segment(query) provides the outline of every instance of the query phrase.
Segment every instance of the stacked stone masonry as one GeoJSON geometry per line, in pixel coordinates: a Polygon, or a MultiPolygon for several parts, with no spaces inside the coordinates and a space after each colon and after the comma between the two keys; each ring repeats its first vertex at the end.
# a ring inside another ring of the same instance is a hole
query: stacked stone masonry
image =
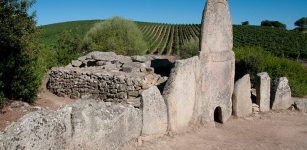
{"type": "Polygon", "coordinates": [[[71,65],[65,67],[55,68],[51,69],[49,73],[50,78],[47,87],[52,93],[62,97],[67,96],[74,99],[84,98],[89,98],[107,102],[128,103],[130,99],[134,99],[140,97],[142,91],[152,86],[159,85],[165,82],[167,78],[154,73],[154,68],[150,67],[151,58],[147,59],[144,55],[142,62],[140,59],[141,56],[135,57],[120,56],[113,53],[94,52],[78,59],[80,60],[73,61],[71,65]]]}

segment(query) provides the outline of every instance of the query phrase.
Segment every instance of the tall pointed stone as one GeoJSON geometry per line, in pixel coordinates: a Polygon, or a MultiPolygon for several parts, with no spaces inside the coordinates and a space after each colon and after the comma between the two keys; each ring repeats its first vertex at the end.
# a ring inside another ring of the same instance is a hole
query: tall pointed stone
{"type": "Polygon", "coordinates": [[[196,113],[199,113],[198,117],[199,121],[204,122],[208,122],[217,121],[222,123],[228,120],[232,113],[232,99],[231,101],[234,85],[235,61],[234,54],[232,50],[233,46],[233,37],[232,24],[229,9],[228,0],[208,0],[203,15],[201,37],[201,41],[200,45],[201,49],[200,54],[201,68],[202,76],[201,87],[199,101],[196,107],[196,113]]]}
{"type": "Polygon", "coordinates": [[[232,50],[233,46],[233,38],[232,23],[227,0],[207,0],[207,3],[203,13],[202,23],[201,38],[201,53],[204,54],[204,53],[208,54],[211,52],[221,52],[228,51],[232,50]]]}

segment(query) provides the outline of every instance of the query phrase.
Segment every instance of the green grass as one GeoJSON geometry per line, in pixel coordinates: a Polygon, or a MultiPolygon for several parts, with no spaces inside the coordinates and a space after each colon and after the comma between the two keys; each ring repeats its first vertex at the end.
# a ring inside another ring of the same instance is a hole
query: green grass
{"type": "Polygon", "coordinates": [[[94,24],[100,21],[101,20],[87,20],[83,21],[76,21],[59,23],[42,26],[38,27],[41,31],[40,39],[41,43],[48,47],[48,48],[53,47],[58,43],[56,42],[60,39],[60,35],[64,32],[68,32],[73,36],[77,36],[84,37],[87,32],[90,28],[94,26],[94,24]]]}
{"type": "Polygon", "coordinates": [[[240,78],[246,74],[250,74],[251,76],[252,83],[256,83],[256,77],[257,73],[264,72],[268,72],[273,81],[281,77],[286,77],[289,79],[289,83],[292,90],[292,96],[307,96],[307,69],[302,63],[284,58],[274,56],[272,53],[265,51],[261,48],[249,48],[243,47],[245,48],[237,48],[234,50],[236,55],[236,79],[240,78]]]}

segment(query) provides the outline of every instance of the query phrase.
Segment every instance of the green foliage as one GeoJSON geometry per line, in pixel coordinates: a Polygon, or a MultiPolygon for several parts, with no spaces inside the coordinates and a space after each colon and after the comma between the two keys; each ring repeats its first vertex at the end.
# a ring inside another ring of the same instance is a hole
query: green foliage
{"type": "Polygon", "coordinates": [[[276,28],[282,29],[286,29],[288,27],[286,25],[278,21],[275,21],[265,20],[261,22],[261,26],[265,27],[276,28]]]}
{"type": "Polygon", "coordinates": [[[245,21],[241,23],[243,24],[241,25],[249,25],[249,21],[245,21]]]}
{"type": "Polygon", "coordinates": [[[274,56],[269,52],[264,51],[262,48],[235,48],[236,58],[236,79],[241,77],[248,73],[251,75],[252,84],[256,82],[256,74],[262,72],[268,72],[272,79],[274,80],[280,77],[288,77],[289,81],[292,91],[293,96],[307,96],[307,68],[302,65],[301,63],[284,58],[274,56]]]}
{"type": "Polygon", "coordinates": [[[188,41],[186,42],[185,43],[181,48],[180,51],[180,57],[186,59],[184,58],[189,58],[195,56],[199,53],[199,40],[197,39],[193,39],[193,38],[188,41]]]}
{"type": "Polygon", "coordinates": [[[18,99],[26,101],[31,102],[35,99],[38,88],[40,84],[39,72],[36,70],[38,63],[37,63],[39,51],[38,43],[36,42],[37,32],[35,23],[34,18],[36,14],[28,15],[27,10],[32,6],[35,1],[25,0],[20,1],[12,0],[0,0],[0,68],[0,93],[1,97],[7,97],[11,99],[18,99]]]}
{"type": "Polygon", "coordinates": [[[92,28],[89,31],[86,35],[84,41],[85,45],[84,46],[87,50],[94,51],[113,51],[119,54],[130,55],[143,54],[147,47],[143,37],[142,33],[134,22],[118,17],[115,17],[97,24],[92,28]]]}
{"type": "Polygon", "coordinates": [[[58,41],[58,43],[56,47],[56,58],[57,62],[55,63],[58,65],[66,65],[70,63],[73,60],[77,59],[81,54],[81,50],[82,42],[81,38],[77,35],[76,36],[72,36],[69,32],[65,31],[61,34],[61,38],[58,41]]]}
{"type": "MultiPolygon", "coordinates": [[[[4,85],[2,81],[0,80],[0,107],[1,105],[1,104],[5,102],[6,99],[4,93],[3,94],[4,86],[4,85]]],[[[0,70],[0,79],[1,79],[2,74],[0,70]]]]}
{"type": "MultiPolygon", "coordinates": [[[[261,47],[268,51],[269,51],[276,55],[288,57],[294,59],[307,59],[307,34],[304,34],[298,31],[291,31],[272,28],[264,28],[257,26],[248,26],[234,25],[234,47],[240,47],[244,46],[253,47],[261,47]]],[[[184,25],[168,24],[136,22],[139,28],[142,32],[145,40],[148,44],[149,50],[143,52],[150,54],[161,54],[180,55],[181,47],[192,38],[199,38],[200,34],[200,24],[184,25]],[[154,52],[152,51],[156,48],[158,49],[154,52]],[[167,48],[163,46],[167,44],[167,48]],[[172,30],[169,32],[169,28],[172,30]]],[[[77,21],[44,26],[40,28],[44,31],[41,37],[41,40],[49,45],[58,45],[57,42],[60,38],[59,34],[66,30],[67,30],[72,37],[78,36],[83,38],[86,34],[86,30],[93,26],[97,20],[92,21],[77,21]]]]}
{"type": "Polygon", "coordinates": [[[44,44],[45,47],[49,49],[54,49],[58,47],[58,41],[61,40],[63,34],[69,34],[69,36],[74,37],[84,37],[87,32],[97,23],[103,21],[101,20],[91,20],[87,21],[76,21],[61,23],[52,24],[43,26],[40,26],[39,28],[42,32],[39,37],[41,43],[44,44]]]}
{"type": "Polygon", "coordinates": [[[303,17],[301,18],[295,22],[295,26],[297,26],[301,28],[307,28],[307,17],[303,17]]]}
{"type": "Polygon", "coordinates": [[[234,26],[233,30],[234,30],[234,48],[245,47],[262,47],[264,50],[269,51],[276,55],[295,59],[299,60],[300,59],[307,59],[307,35],[297,31],[291,31],[275,29],[267,28],[263,28],[256,26],[234,26]]]}

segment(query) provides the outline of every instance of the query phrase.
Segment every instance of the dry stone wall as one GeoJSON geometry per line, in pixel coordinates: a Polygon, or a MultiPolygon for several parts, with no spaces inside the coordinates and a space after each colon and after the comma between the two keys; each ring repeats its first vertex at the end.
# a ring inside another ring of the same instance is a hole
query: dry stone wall
{"type": "Polygon", "coordinates": [[[128,103],[129,99],[134,99],[140,96],[143,90],[147,89],[152,86],[159,85],[165,82],[167,78],[154,73],[154,68],[150,67],[151,58],[141,57],[142,56],[134,57],[120,56],[113,53],[94,52],[79,58],[79,60],[73,61],[71,65],[64,67],[54,68],[49,71],[49,81],[47,87],[51,92],[59,96],[67,96],[74,99],[83,98],[90,98],[107,102],[128,103]]]}

